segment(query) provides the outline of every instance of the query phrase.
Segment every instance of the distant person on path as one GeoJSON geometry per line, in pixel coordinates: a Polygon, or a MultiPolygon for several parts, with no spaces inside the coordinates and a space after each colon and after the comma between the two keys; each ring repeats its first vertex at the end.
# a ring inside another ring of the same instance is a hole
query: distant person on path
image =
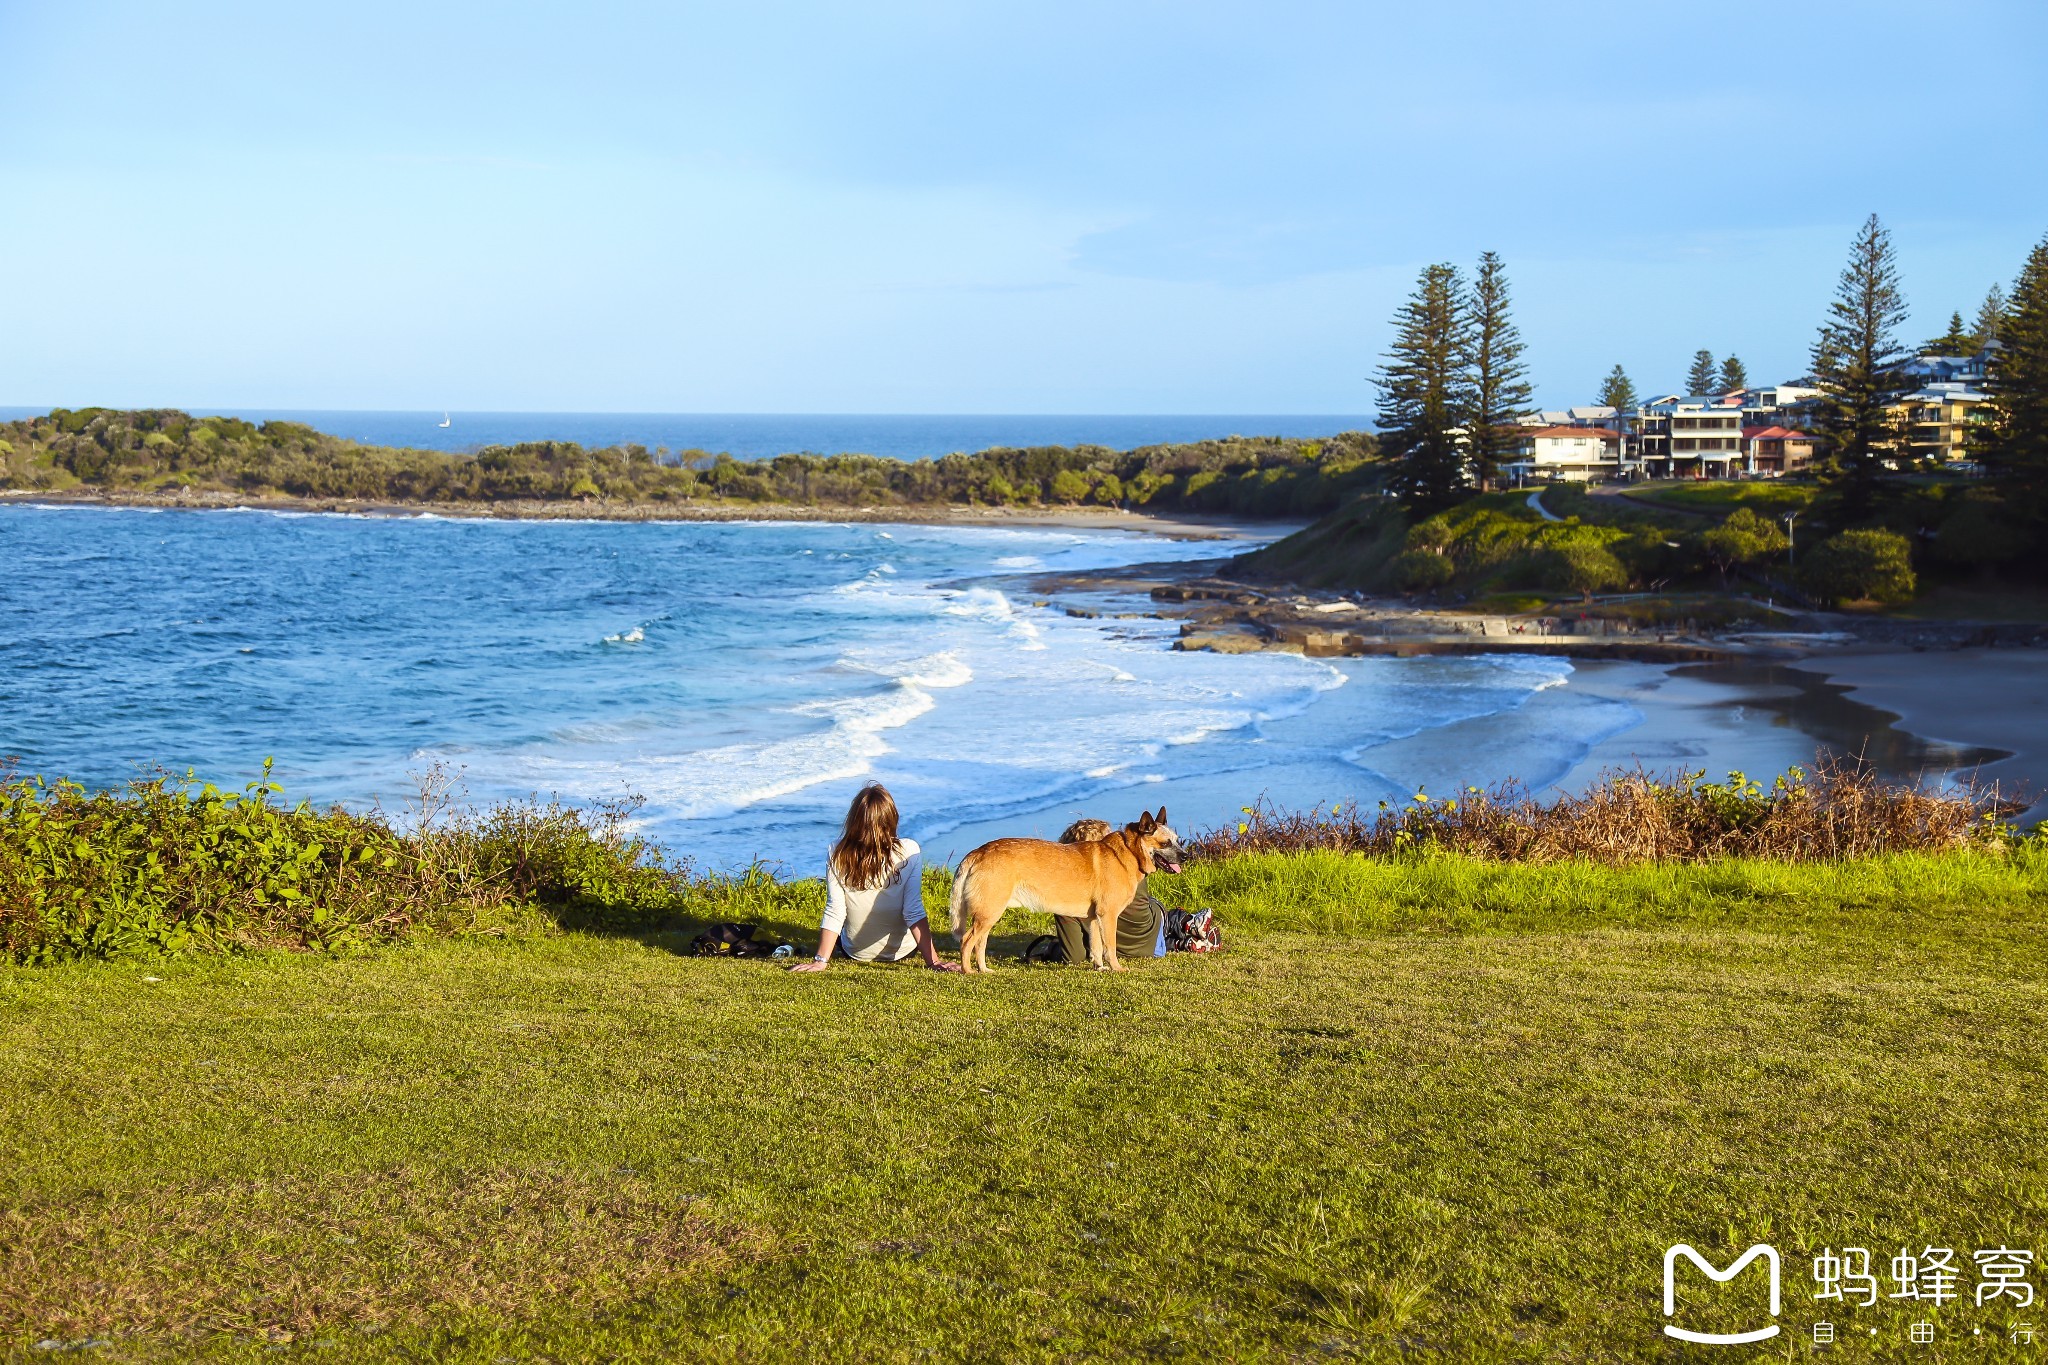
{"type": "MultiPolygon", "coordinates": [[[[1150,958],[1164,952],[1163,927],[1165,908],[1150,892],[1145,878],[1140,879],[1130,903],[1119,912],[1114,928],[1118,958],[1150,958]]],[[[1087,947],[1086,920],[1060,915],[1054,920],[1060,959],[1069,964],[1086,965],[1092,961],[1087,947]]],[[[1075,821],[1061,835],[1058,842],[1066,844],[1100,840],[1112,832],[1112,826],[1099,819],[1085,818],[1075,821]]]]}
{"type": "Polygon", "coordinates": [[[827,899],[815,958],[790,969],[795,972],[825,971],[836,948],[855,961],[901,961],[918,952],[931,970],[960,971],[960,964],[940,961],[927,922],[921,887],[922,867],[921,850],[915,841],[898,838],[898,809],[890,794],[879,783],[869,783],[856,795],[848,811],[841,837],[829,850],[827,864],[827,899]]]}

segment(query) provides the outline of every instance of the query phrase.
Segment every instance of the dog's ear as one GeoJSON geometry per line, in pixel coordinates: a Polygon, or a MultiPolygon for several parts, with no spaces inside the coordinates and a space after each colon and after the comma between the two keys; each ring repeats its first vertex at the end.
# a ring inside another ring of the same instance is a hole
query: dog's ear
{"type": "Polygon", "coordinates": [[[1157,814],[1154,821],[1156,826],[1165,827],[1168,823],[1166,808],[1162,805],[1157,814]]]}
{"type": "Polygon", "coordinates": [[[1157,826],[1154,817],[1148,812],[1144,812],[1141,816],[1135,827],[1137,834],[1148,834],[1157,826]]]}

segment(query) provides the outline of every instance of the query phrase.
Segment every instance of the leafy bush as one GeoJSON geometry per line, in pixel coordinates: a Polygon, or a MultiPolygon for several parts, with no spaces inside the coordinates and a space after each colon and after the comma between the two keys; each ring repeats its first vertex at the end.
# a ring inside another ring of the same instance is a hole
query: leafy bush
{"type": "Polygon", "coordinates": [[[1087,479],[1075,470],[1061,470],[1052,479],[1050,491],[1053,500],[1065,503],[1077,503],[1086,498],[1089,488],[1087,479]]]}
{"type": "Polygon", "coordinates": [[[1982,490],[1971,490],[1967,495],[1953,499],[1931,545],[1935,558],[1946,563],[1979,567],[2008,563],[2023,558],[2029,541],[2019,517],[1999,499],[1982,490]]]}
{"type": "Polygon", "coordinates": [[[238,793],[159,777],[133,783],[121,792],[90,792],[76,783],[25,778],[0,780],[0,959],[28,962],[285,947],[336,950],[427,934],[500,933],[557,922],[612,928],[650,927],[684,918],[712,918],[736,900],[758,913],[809,890],[778,886],[758,870],[738,879],[695,875],[687,862],[672,864],[627,831],[628,805],[583,812],[556,805],[510,804],[476,816],[452,808],[436,778],[425,784],[410,833],[377,816],[282,804],[266,776],[238,793]]]}
{"type": "Polygon", "coordinates": [[[1628,578],[1626,570],[1613,553],[1601,546],[1579,542],[1569,542],[1546,547],[1540,553],[1542,586],[1580,592],[1586,595],[1623,586],[1628,578]]]}
{"type": "Polygon", "coordinates": [[[1739,507],[1717,527],[1701,536],[1702,548],[1724,578],[1735,568],[1760,562],[1786,550],[1789,539],[1775,523],[1764,518],[1746,506],[1739,507]]]}
{"type": "Polygon", "coordinates": [[[1844,531],[1820,543],[1800,564],[1800,580],[1817,596],[1831,602],[1867,600],[1894,606],[1912,601],[1917,585],[1906,538],[1892,531],[1867,529],[1844,531]]]}
{"type": "Polygon", "coordinates": [[[1456,575],[1456,566],[1448,556],[1426,549],[1412,549],[1403,552],[1392,562],[1391,571],[1395,582],[1400,588],[1410,591],[1426,591],[1442,587],[1450,583],[1456,575]]]}

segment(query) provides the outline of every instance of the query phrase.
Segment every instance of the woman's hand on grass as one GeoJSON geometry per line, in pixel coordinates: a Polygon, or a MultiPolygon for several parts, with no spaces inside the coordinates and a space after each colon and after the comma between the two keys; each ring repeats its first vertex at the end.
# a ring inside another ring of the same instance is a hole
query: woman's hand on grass
{"type": "Polygon", "coordinates": [[[814,959],[806,962],[800,963],[788,969],[791,973],[812,973],[825,971],[829,962],[814,959]]]}
{"type": "Polygon", "coordinates": [[[959,973],[964,969],[956,962],[943,960],[933,960],[926,963],[927,967],[935,971],[959,973]]]}

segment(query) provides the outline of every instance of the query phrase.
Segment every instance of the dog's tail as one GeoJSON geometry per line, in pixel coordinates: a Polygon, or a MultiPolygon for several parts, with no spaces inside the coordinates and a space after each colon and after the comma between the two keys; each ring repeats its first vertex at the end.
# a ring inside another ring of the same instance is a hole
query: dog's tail
{"type": "Polygon", "coordinates": [[[970,880],[975,863],[971,855],[956,869],[952,884],[949,905],[950,927],[957,940],[962,930],[970,880]]]}

